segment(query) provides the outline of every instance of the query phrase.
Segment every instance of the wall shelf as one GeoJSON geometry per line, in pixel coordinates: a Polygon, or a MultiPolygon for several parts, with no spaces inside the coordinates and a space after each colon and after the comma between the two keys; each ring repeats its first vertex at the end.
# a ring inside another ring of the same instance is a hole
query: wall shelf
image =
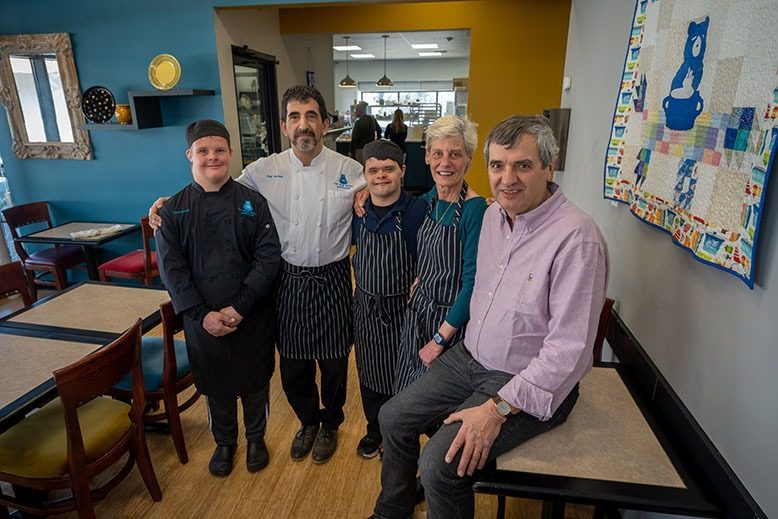
{"type": "Polygon", "coordinates": [[[89,130],[137,130],[164,126],[161,109],[160,99],[171,97],[194,96],[208,96],[216,94],[214,90],[192,89],[175,89],[168,91],[129,91],[128,95],[132,118],[132,123],[128,124],[110,123],[90,123],[82,125],[81,128],[89,130]]]}

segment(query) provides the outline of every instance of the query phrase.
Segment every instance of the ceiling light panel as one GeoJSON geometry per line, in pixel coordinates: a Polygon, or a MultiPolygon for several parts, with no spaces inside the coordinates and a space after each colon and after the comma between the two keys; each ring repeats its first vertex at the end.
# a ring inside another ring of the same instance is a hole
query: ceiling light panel
{"type": "Polygon", "coordinates": [[[438,49],[438,44],[436,43],[425,43],[423,44],[412,44],[411,46],[412,48],[417,50],[426,49],[438,49]]]}
{"type": "Polygon", "coordinates": [[[351,59],[352,58],[359,59],[373,58],[377,57],[374,54],[370,53],[361,53],[359,54],[350,54],[351,59]]]}
{"type": "Polygon", "coordinates": [[[363,49],[359,46],[355,45],[346,45],[342,46],[333,46],[333,49],[337,51],[358,51],[363,49]]]}

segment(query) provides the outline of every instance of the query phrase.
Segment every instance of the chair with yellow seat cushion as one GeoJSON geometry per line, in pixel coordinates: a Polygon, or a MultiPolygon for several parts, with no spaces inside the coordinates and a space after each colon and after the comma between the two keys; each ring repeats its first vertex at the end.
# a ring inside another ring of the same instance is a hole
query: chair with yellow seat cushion
{"type": "Polygon", "coordinates": [[[0,480],[24,490],[21,495],[27,495],[27,490],[45,491],[70,488],[74,498],[49,502],[32,500],[0,494],[0,505],[33,514],[53,514],[76,510],[81,518],[95,518],[93,502],[101,499],[125,477],[136,463],[149,492],[156,502],[163,498],[150,459],[144,433],[142,415],[145,403],[139,350],[141,319],[114,342],[70,365],[54,372],[59,398],[43,407],[0,435],[0,480]],[[132,405],[105,397],[115,383],[129,371],[133,373],[132,405]],[[130,453],[122,468],[101,486],[90,490],[89,481],[122,458],[126,453],[130,453]]]}

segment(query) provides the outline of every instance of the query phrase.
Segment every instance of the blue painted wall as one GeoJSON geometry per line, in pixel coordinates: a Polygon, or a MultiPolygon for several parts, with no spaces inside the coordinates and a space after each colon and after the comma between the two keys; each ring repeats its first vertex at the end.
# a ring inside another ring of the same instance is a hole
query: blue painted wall
{"type": "Polygon", "coordinates": [[[192,178],[184,153],[186,146],[183,136],[184,125],[198,118],[223,119],[214,28],[213,6],[231,5],[290,4],[290,0],[232,0],[223,4],[208,0],[76,0],[64,2],[60,0],[0,0],[0,34],[70,32],[81,91],[93,85],[102,85],[111,90],[119,103],[127,103],[127,90],[154,90],[148,81],[147,68],[152,57],[161,53],[174,54],[183,67],[179,87],[215,90],[215,96],[166,99],[163,103],[164,127],[134,131],[90,131],[95,160],[89,161],[67,160],[16,160],[11,151],[11,138],[7,118],[0,116],[0,150],[15,204],[48,199],[55,221],[82,219],[113,221],[135,221],[145,214],[150,203],[161,193],[173,194],[192,178]]]}

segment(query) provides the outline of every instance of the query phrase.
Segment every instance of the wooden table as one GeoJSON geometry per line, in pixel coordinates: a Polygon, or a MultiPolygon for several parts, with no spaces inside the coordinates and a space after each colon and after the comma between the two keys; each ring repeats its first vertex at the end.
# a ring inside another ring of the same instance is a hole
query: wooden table
{"type": "Polygon", "coordinates": [[[135,322],[138,317],[143,319],[142,332],[144,333],[160,323],[159,305],[171,299],[165,290],[151,287],[130,287],[90,281],[85,281],[39,301],[27,308],[20,310],[0,319],[0,329],[13,329],[28,330],[41,334],[57,334],[59,338],[76,337],[88,337],[114,339],[135,322]]]}
{"type": "Polygon", "coordinates": [[[164,290],[147,287],[131,287],[88,281],[75,285],[41,300],[31,306],[8,315],[0,320],[0,433],[17,422],[28,412],[52,399],[56,394],[52,372],[73,362],[115,339],[139,318],[143,319],[142,329],[144,333],[160,323],[159,305],[169,300],[169,294],[164,290]]]}
{"type": "MultiPolygon", "coordinates": [[[[721,516],[720,506],[713,495],[706,491],[699,471],[683,461],[677,445],[660,426],[640,396],[633,391],[628,383],[629,378],[623,365],[600,363],[581,381],[579,400],[565,423],[516,447],[503,455],[474,477],[474,490],[485,493],[545,500],[543,515],[545,519],[564,518],[564,503],[573,502],[628,509],[713,517],[721,516]]],[[[504,518],[504,500],[500,497],[497,518],[504,518]]]]}
{"type": "Polygon", "coordinates": [[[71,237],[71,233],[83,231],[90,229],[98,229],[107,228],[118,224],[101,222],[70,222],[17,238],[19,242],[29,243],[75,245],[81,246],[85,254],[89,278],[93,280],[99,280],[97,248],[109,242],[141,230],[139,224],[120,224],[122,229],[113,233],[89,238],[77,239],[71,237]]]}
{"type": "Polygon", "coordinates": [[[57,393],[52,375],[53,371],[68,365],[95,351],[109,341],[104,339],[84,337],[79,340],[65,340],[34,336],[31,332],[8,330],[0,332],[0,413],[0,433],[21,420],[29,411],[52,399],[57,393]]]}

